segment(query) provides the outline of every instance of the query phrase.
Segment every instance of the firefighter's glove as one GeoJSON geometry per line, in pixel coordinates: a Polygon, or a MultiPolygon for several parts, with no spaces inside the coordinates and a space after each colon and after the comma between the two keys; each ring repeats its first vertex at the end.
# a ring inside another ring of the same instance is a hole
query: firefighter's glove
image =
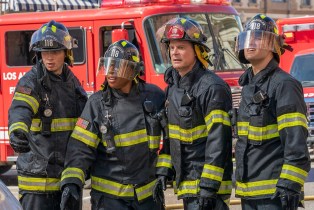
{"type": "Polygon", "coordinates": [[[63,189],[62,194],[61,200],[60,207],[61,210],[75,210],[79,209],[80,203],[80,196],[79,187],[75,184],[66,184],[63,189]]]}
{"type": "Polygon", "coordinates": [[[159,175],[153,189],[153,200],[156,202],[160,202],[164,207],[165,205],[165,201],[164,194],[163,190],[164,192],[166,189],[167,176],[159,175]]]}
{"type": "Polygon", "coordinates": [[[300,195],[300,193],[294,191],[286,188],[278,187],[277,187],[275,192],[271,199],[278,197],[280,198],[282,207],[283,210],[297,210],[299,205],[300,195]]]}
{"type": "Polygon", "coordinates": [[[216,205],[216,200],[217,196],[216,192],[208,188],[202,188],[200,189],[199,200],[199,210],[214,210],[216,205]]]}
{"type": "Polygon", "coordinates": [[[29,142],[24,131],[18,130],[14,130],[10,135],[10,144],[14,151],[18,153],[26,153],[30,151],[30,147],[29,142]]]}

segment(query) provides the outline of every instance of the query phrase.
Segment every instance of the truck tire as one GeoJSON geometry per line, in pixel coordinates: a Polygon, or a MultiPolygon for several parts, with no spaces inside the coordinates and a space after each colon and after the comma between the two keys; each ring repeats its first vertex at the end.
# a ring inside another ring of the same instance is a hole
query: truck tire
{"type": "Polygon", "coordinates": [[[8,171],[12,168],[12,165],[3,165],[1,166],[0,167],[0,174],[2,174],[8,171]]]}

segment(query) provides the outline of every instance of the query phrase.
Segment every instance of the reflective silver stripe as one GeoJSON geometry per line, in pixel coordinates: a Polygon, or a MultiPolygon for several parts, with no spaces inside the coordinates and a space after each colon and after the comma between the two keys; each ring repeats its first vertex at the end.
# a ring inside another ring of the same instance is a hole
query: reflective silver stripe
{"type": "Polygon", "coordinates": [[[239,122],[237,123],[238,129],[238,135],[243,136],[248,136],[248,138],[249,140],[258,141],[268,140],[274,138],[279,137],[278,127],[277,124],[268,125],[263,127],[258,127],[249,125],[249,122],[239,122]]]}
{"type": "Polygon", "coordinates": [[[148,136],[149,142],[149,148],[151,149],[155,149],[159,148],[160,144],[160,140],[161,136],[148,136]]]}
{"type": "Polygon", "coordinates": [[[283,129],[284,128],[294,126],[302,126],[307,129],[308,127],[307,120],[305,115],[301,113],[295,112],[296,113],[292,113],[284,114],[282,115],[277,118],[278,124],[278,129],[279,131],[283,129]]]}
{"type": "Polygon", "coordinates": [[[224,171],[224,169],[219,167],[207,164],[204,164],[203,171],[201,177],[202,177],[215,180],[221,182],[222,180],[223,175],[224,171]]]}
{"type": "Polygon", "coordinates": [[[198,194],[198,193],[200,189],[199,188],[199,184],[200,180],[196,180],[192,181],[184,181],[179,184],[178,190],[177,192],[178,196],[181,196],[187,194],[194,194],[194,195],[198,194]]]}
{"type": "Polygon", "coordinates": [[[250,182],[246,183],[236,182],[236,195],[241,196],[252,196],[269,195],[274,194],[276,189],[276,185],[278,180],[277,179],[275,180],[266,180],[262,181],[250,182]]]}
{"type": "Polygon", "coordinates": [[[60,189],[60,179],[52,178],[38,178],[30,177],[18,176],[18,186],[20,190],[33,191],[40,191],[44,192],[51,191],[59,191],[60,189]]]}
{"type": "Polygon", "coordinates": [[[124,185],[119,183],[104,179],[92,176],[91,178],[92,186],[93,189],[113,195],[121,197],[134,197],[134,187],[131,185],[124,185]]]}
{"type": "Polygon", "coordinates": [[[100,140],[97,135],[93,133],[78,126],[75,126],[75,127],[71,135],[71,137],[80,141],[84,143],[89,146],[96,148],[97,148],[98,144],[99,144],[100,140]]]}
{"type": "Polygon", "coordinates": [[[229,115],[225,111],[221,110],[213,110],[205,117],[205,121],[207,126],[207,131],[209,132],[214,123],[221,123],[228,126],[231,126],[229,115]]]}
{"type": "Polygon", "coordinates": [[[280,173],[280,178],[283,178],[288,179],[292,181],[297,182],[302,185],[304,185],[304,183],[308,175],[308,172],[304,171],[304,170],[294,166],[288,164],[284,164],[282,168],[281,175],[280,173]]]}
{"type": "Polygon", "coordinates": [[[172,139],[177,139],[184,142],[188,142],[191,143],[196,140],[200,138],[207,137],[208,134],[207,129],[205,125],[201,125],[191,129],[184,129],[176,125],[169,125],[169,137],[172,139]]]}
{"type": "MultiPolygon", "coordinates": [[[[51,127],[51,131],[54,132],[67,131],[71,131],[74,129],[77,118],[59,118],[57,119],[52,119],[51,127]]],[[[40,119],[34,119],[33,118],[32,123],[30,130],[34,132],[38,132],[41,131],[42,128],[41,121],[40,119]]]]}
{"type": "Polygon", "coordinates": [[[139,201],[140,201],[148,197],[152,196],[153,190],[153,188],[156,182],[156,180],[153,181],[145,185],[135,189],[138,200],[139,201]]]}
{"type": "Polygon", "coordinates": [[[81,169],[77,168],[67,168],[62,172],[62,176],[61,181],[65,180],[63,179],[72,178],[77,178],[81,180],[82,184],[84,184],[85,180],[85,175],[83,171],[81,169]]]}
{"type": "Polygon", "coordinates": [[[143,130],[140,130],[128,133],[116,135],[114,137],[115,142],[117,147],[122,147],[135,145],[140,143],[147,142],[148,140],[147,132],[146,129],[141,129],[143,130]]]}
{"type": "Polygon", "coordinates": [[[33,97],[29,95],[17,92],[15,92],[13,99],[13,100],[22,101],[26,102],[32,109],[33,113],[36,114],[38,112],[39,104],[37,100],[33,97]]]}
{"type": "Polygon", "coordinates": [[[10,136],[11,132],[15,130],[20,129],[26,132],[27,134],[28,132],[28,126],[23,122],[17,122],[12,124],[11,124],[9,128],[9,134],[10,136]]]}
{"type": "Polygon", "coordinates": [[[163,167],[172,168],[171,157],[171,156],[166,154],[162,154],[158,156],[158,161],[156,165],[156,167],[163,167]]]}

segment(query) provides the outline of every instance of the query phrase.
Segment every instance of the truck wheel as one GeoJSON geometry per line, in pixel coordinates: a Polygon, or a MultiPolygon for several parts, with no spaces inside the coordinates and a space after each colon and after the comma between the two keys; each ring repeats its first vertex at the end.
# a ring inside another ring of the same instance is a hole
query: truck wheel
{"type": "Polygon", "coordinates": [[[2,165],[4,166],[0,166],[0,174],[2,174],[10,170],[12,166],[13,165],[2,165]]]}

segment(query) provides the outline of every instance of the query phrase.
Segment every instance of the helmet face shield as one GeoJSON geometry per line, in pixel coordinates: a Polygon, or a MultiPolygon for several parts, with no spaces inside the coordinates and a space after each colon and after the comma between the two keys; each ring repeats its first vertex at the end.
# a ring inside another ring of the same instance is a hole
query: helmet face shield
{"type": "Polygon", "coordinates": [[[118,58],[110,57],[102,57],[99,59],[99,63],[97,71],[97,75],[102,75],[111,76],[132,80],[139,74],[138,69],[138,65],[140,65],[136,62],[131,62],[133,61],[118,58]]]}
{"type": "Polygon", "coordinates": [[[235,49],[238,53],[242,50],[251,48],[254,49],[262,49],[271,51],[275,53],[278,53],[279,45],[278,46],[279,40],[279,36],[274,33],[266,31],[256,30],[248,30],[250,31],[241,32],[238,36],[236,43],[235,49]]]}

